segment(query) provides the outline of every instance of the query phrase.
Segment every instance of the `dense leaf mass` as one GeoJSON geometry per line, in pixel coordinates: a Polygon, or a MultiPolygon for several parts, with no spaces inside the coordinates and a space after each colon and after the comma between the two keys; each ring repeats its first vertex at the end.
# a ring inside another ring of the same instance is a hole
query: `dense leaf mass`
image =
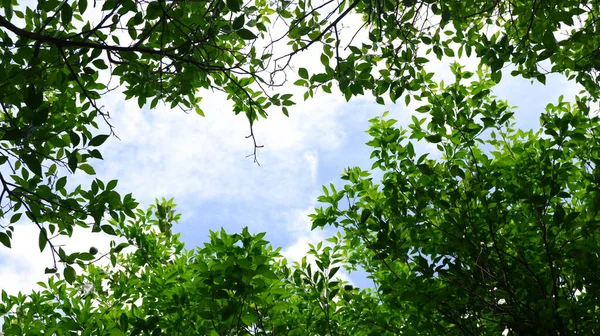
{"type": "Polygon", "coordinates": [[[347,99],[371,91],[382,104],[387,97],[393,102],[402,97],[409,97],[423,86],[419,71],[426,70],[429,55],[440,59],[460,57],[475,57],[482,64],[489,66],[496,82],[500,82],[502,68],[512,75],[535,79],[545,84],[547,74],[559,73],[577,81],[594,97],[598,97],[600,84],[600,21],[600,4],[596,1],[563,0],[550,2],[533,0],[506,1],[502,0],[454,0],[448,1],[426,0],[375,0],[371,1],[356,0],[352,1],[323,1],[334,8],[330,11],[324,10],[309,1],[300,1],[280,15],[293,18],[288,35],[292,40],[293,52],[276,60],[288,63],[293,56],[319,42],[323,44],[322,62],[325,72],[312,75],[309,79],[297,83],[308,88],[308,95],[312,95],[317,87],[330,92],[330,82],[335,81],[347,99]],[[354,15],[362,17],[364,22],[357,30],[368,34],[368,41],[355,41],[354,37],[345,40],[340,32],[342,25],[354,15]]]}
{"type": "MultiPolygon", "coordinates": [[[[244,113],[252,124],[272,104],[290,106],[289,97],[267,96],[251,87],[265,68],[265,57],[252,45],[258,34],[264,33],[274,11],[262,0],[249,7],[236,0],[226,2],[182,1],[175,2],[119,0],[97,1],[39,1],[36,7],[17,6],[16,1],[2,1],[3,14],[0,18],[0,46],[2,50],[0,61],[0,142],[0,162],[3,168],[0,178],[2,189],[0,214],[24,214],[40,228],[40,250],[49,245],[58,261],[71,263],[78,258],[60,252],[49,239],[56,234],[70,235],[74,226],[92,226],[98,231],[113,232],[108,226],[100,226],[101,219],[107,211],[114,219],[134,216],[132,211],[137,205],[131,195],[123,197],[114,190],[116,181],[107,184],[96,179],[89,188],[67,184],[67,177],[78,170],[94,176],[96,172],[89,162],[102,158],[99,148],[113,132],[109,112],[103,106],[100,98],[119,87],[126,99],[136,99],[139,105],[154,108],[159,102],[186,110],[194,110],[201,115],[199,89],[214,89],[226,92],[234,105],[234,113],[244,113]],[[106,134],[98,134],[100,125],[106,125],[106,134]]],[[[0,232],[0,242],[10,247],[14,224],[20,217],[14,217],[0,232]]]]}
{"type": "Polygon", "coordinates": [[[0,313],[4,335],[507,335],[599,335],[600,171],[600,120],[594,107],[600,95],[600,2],[581,0],[540,1],[536,0],[409,0],[299,1],[179,0],[40,1],[28,7],[11,0],[2,0],[0,20],[0,218],[0,244],[10,249],[17,222],[26,221],[37,224],[39,250],[49,249],[55,260],[45,271],[55,274],[29,294],[10,295],[2,289],[0,313]],[[323,187],[322,206],[311,215],[313,229],[335,227],[338,234],[309,249],[308,256],[291,265],[259,234],[245,228],[241,233],[211,232],[204,246],[187,250],[172,226],[180,219],[172,199],[159,201],[144,212],[130,193],[122,197],[116,190],[117,181],[91,180],[89,187],[71,185],[67,179],[77,171],[94,176],[93,159],[103,159],[100,150],[113,134],[109,113],[100,101],[117,88],[125,98],[152,109],[160,103],[205,115],[198,105],[206,89],[225,91],[235,113],[247,116],[256,160],[257,143],[251,126],[273,106],[279,106],[287,116],[294,104],[291,93],[271,93],[281,75],[297,71],[295,85],[305,88],[304,100],[320,89],[331,94],[334,83],[347,100],[370,91],[377,103],[417,103],[407,128],[387,116],[373,118],[369,129],[372,169],[347,168],[341,176],[343,187],[323,187]],[[584,90],[571,102],[560,96],[542,112],[539,130],[517,130],[509,102],[494,97],[492,88],[508,74],[543,82],[553,72],[579,84],[584,90]],[[88,250],[69,254],[52,242],[56,235],[69,235],[79,226],[116,237],[109,251],[88,250]],[[437,83],[427,65],[433,57],[449,62],[454,81],[437,83]],[[295,55],[318,46],[323,48],[315,67],[293,69],[295,55]],[[374,284],[372,288],[353,288],[341,274],[363,269],[374,284]],[[427,143],[432,153],[416,153],[416,143],[427,143]],[[474,60],[474,71],[460,65],[465,59],[474,60]],[[287,43],[290,53],[274,55],[287,43]]]}
{"type": "Polygon", "coordinates": [[[384,174],[380,184],[372,180],[371,173],[358,168],[348,169],[341,177],[349,183],[340,191],[332,190],[320,200],[330,205],[315,212],[314,226],[333,225],[343,228],[346,255],[351,264],[363,266],[374,278],[385,306],[395,311],[407,321],[398,325],[415,333],[437,334],[449,331],[456,334],[500,334],[506,329],[521,335],[596,334],[599,323],[594,302],[598,299],[596,271],[598,260],[598,204],[599,188],[597,176],[599,118],[592,115],[582,99],[573,104],[559,100],[558,105],[549,105],[541,118],[543,126],[539,131],[514,130],[507,102],[497,100],[485,92],[494,82],[485,74],[467,84],[464,79],[474,75],[453,65],[457,81],[447,87],[433,86],[427,110],[434,117],[425,130],[422,125],[425,120],[415,117],[408,131],[394,126],[394,119],[373,119],[369,134],[374,138],[367,144],[373,147],[374,169],[384,174]],[[413,141],[423,139],[437,145],[443,157],[436,159],[416,155],[413,141]]]}

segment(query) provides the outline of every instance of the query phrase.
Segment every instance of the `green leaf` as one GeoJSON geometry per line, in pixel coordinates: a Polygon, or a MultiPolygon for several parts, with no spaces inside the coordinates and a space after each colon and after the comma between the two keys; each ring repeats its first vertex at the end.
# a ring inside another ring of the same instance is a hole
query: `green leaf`
{"type": "Polygon", "coordinates": [[[38,239],[38,243],[40,251],[41,252],[43,252],[47,244],[47,233],[46,228],[42,228],[39,233],[38,239]]]}
{"type": "Polygon", "coordinates": [[[12,1],[10,0],[2,0],[2,8],[4,9],[7,20],[11,20],[13,12],[12,7],[12,1]]]}
{"type": "Polygon", "coordinates": [[[425,112],[429,112],[431,110],[431,106],[429,105],[425,105],[421,106],[415,109],[416,112],[425,113],[425,112]]]}
{"type": "Polygon", "coordinates": [[[546,83],[546,76],[543,74],[541,74],[536,77],[539,82],[545,85],[546,83]]]}
{"type": "Polygon", "coordinates": [[[82,14],[86,11],[88,5],[88,1],[86,0],[79,0],[78,3],[78,9],[81,15],[82,14]]]}
{"type": "Polygon", "coordinates": [[[425,175],[433,175],[434,173],[433,169],[427,164],[421,164],[417,165],[417,167],[420,171],[422,173],[425,175]]]}
{"type": "Polygon", "coordinates": [[[463,170],[458,166],[457,165],[453,165],[450,170],[453,175],[464,179],[465,178],[465,174],[463,170]]]}
{"type": "Polygon", "coordinates": [[[95,67],[101,70],[109,69],[108,68],[108,67],[104,61],[105,60],[99,59],[97,59],[92,62],[92,63],[95,67]]]}
{"type": "Polygon", "coordinates": [[[502,78],[502,73],[501,71],[497,71],[491,74],[492,81],[493,80],[496,84],[500,83],[500,82],[502,78]]]}
{"type": "Polygon", "coordinates": [[[113,235],[112,236],[116,235],[116,233],[111,225],[102,225],[101,227],[102,231],[109,235],[113,235]]]}
{"type": "Polygon", "coordinates": [[[438,143],[442,141],[442,136],[438,134],[434,134],[432,135],[426,136],[425,138],[428,142],[433,143],[438,143]]]}
{"type": "Polygon", "coordinates": [[[245,15],[243,14],[234,19],[234,20],[232,24],[232,28],[235,30],[237,30],[243,27],[245,22],[245,15]]]}
{"type": "Polygon", "coordinates": [[[67,265],[64,270],[63,273],[64,278],[67,282],[71,284],[75,281],[76,275],[74,268],[68,265],[67,265]]]}
{"type": "Polygon", "coordinates": [[[42,91],[37,89],[34,85],[28,85],[26,90],[25,93],[25,104],[30,108],[33,110],[37,109],[42,103],[43,101],[43,95],[42,91]]]}
{"type": "Polygon", "coordinates": [[[118,4],[118,0],[106,0],[103,5],[102,7],[102,11],[110,11],[115,8],[118,4]]]}
{"type": "Polygon", "coordinates": [[[75,147],[80,143],[80,136],[76,133],[72,131],[70,132],[69,133],[69,137],[71,141],[72,146],[75,147]]]}
{"type": "Polygon", "coordinates": [[[236,31],[237,35],[243,39],[248,40],[253,40],[257,38],[257,36],[249,30],[244,28],[243,28],[236,31]]]}
{"type": "Polygon", "coordinates": [[[56,190],[60,190],[62,189],[66,186],[67,178],[68,177],[64,176],[60,178],[56,181],[55,188],[56,190]]]}
{"type": "Polygon", "coordinates": [[[96,173],[92,166],[86,163],[83,163],[79,165],[79,169],[83,170],[83,171],[89,175],[95,175],[96,173]]]}
{"type": "Polygon", "coordinates": [[[71,23],[73,15],[73,11],[72,8],[69,3],[65,2],[63,2],[61,10],[61,14],[62,24],[66,27],[71,23]]]}
{"type": "Polygon", "coordinates": [[[309,77],[309,75],[307,69],[303,68],[299,68],[299,76],[304,79],[308,79],[309,77]]]}
{"type": "Polygon", "coordinates": [[[242,1],[238,0],[226,0],[227,6],[231,11],[236,12],[240,11],[242,3],[242,1]]]}
{"type": "Polygon", "coordinates": [[[0,232],[0,243],[1,243],[5,246],[9,248],[11,248],[11,246],[10,237],[4,232],[0,232]]]}
{"type": "Polygon", "coordinates": [[[441,17],[442,22],[446,22],[450,20],[451,16],[451,12],[446,8],[447,9],[442,10],[441,17]]]}
{"type": "Polygon", "coordinates": [[[199,106],[195,106],[195,112],[202,117],[205,117],[205,113],[204,112],[199,106]]]}
{"type": "Polygon", "coordinates": [[[93,139],[89,141],[88,146],[92,146],[96,147],[102,145],[109,137],[109,135],[98,135],[93,138],[93,139]]]}
{"type": "Polygon", "coordinates": [[[4,330],[5,334],[8,335],[24,335],[22,328],[19,324],[13,324],[11,325],[5,329],[4,330]]]}
{"type": "Polygon", "coordinates": [[[329,67],[329,57],[326,56],[328,55],[322,54],[321,54],[320,58],[321,62],[325,67],[329,67]]]}
{"type": "Polygon", "coordinates": [[[331,279],[333,278],[339,269],[341,267],[335,267],[333,268],[329,271],[328,278],[331,279]]]}
{"type": "Polygon", "coordinates": [[[371,215],[371,210],[368,209],[364,209],[361,214],[360,223],[363,224],[368,220],[371,215]]]}
{"type": "Polygon", "coordinates": [[[125,248],[129,246],[129,244],[125,243],[121,243],[115,247],[114,250],[115,253],[119,253],[120,252],[125,248]]]}
{"type": "Polygon", "coordinates": [[[551,51],[555,51],[557,48],[557,43],[554,34],[552,30],[546,30],[546,32],[544,33],[542,42],[547,49],[551,51]]]}
{"type": "Polygon", "coordinates": [[[17,213],[13,215],[10,220],[10,224],[12,224],[18,222],[22,215],[22,213],[17,213]]]}
{"type": "Polygon", "coordinates": [[[251,326],[255,324],[258,320],[258,316],[256,312],[251,310],[249,310],[246,314],[242,315],[242,320],[246,326],[251,326]]]}
{"type": "Polygon", "coordinates": [[[22,154],[21,158],[25,164],[32,172],[38,176],[42,176],[42,170],[41,163],[37,156],[36,156],[32,154],[22,154]]]}
{"type": "Polygon", "coordinates": [[[112,180],[107,183],[106,190],[111,190],[115,189],[118,183],[118,180],[112,180]]]}
{"type": "Polygon", "coordinates": [[[555,224],[559,225],[560,224],[563,222],[565,217],[566,213],[563,207],[559,204],[555,210],[553,218],[555,224]]]}
{"type": "Polygon", "coordinates": [[[121,330],[126,331],[127,331],[129,323],[128,322],[128,317],[126,313],[124,312],[122,312],[119,320],[120,322],[120,326],[121,330]]]}
{"type": "Polygon", "coordinates": [[[37,126],[43,125],[48,119],[50,110],[51,109],[47,106],[39,108],[35,111],[34,112],[32,120],[33,124],[37,126]]]}
{"type": "Polygon", "coordinates": [[[331,76],[325,73],[320,73],[322,74],[316,74],[311,77],[311,81],[321,83],[323,83],[327,81],[331,78],[331,76]]]}

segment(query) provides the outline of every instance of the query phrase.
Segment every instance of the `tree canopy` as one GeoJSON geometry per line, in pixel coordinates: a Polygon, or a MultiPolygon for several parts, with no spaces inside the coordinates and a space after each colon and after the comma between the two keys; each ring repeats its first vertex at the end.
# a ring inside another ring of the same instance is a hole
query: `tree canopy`
{"type": "Polygon", "coordinates": [[[4,15],[0,16],[2,59],[0,74],[2,113],[0,119],[2,134],[1,162],[4,167],[1,180],[3,208],[2,213],[13,214],[9,225],[0,232],[0,242],[10,248],[14,222],[18,221],[23,213],[40,227],[40,250],[49,245],[59,261],[74,261],[52,245],[50,238],[56,234],[70,235],[74,226],[89,226],[112,235],[114,229],[109,225],[101,225],[101,219],[107,212],[115,219],[133,215],[132,211],[137,205],[131,195],[120,196],[114,189],[118,181],[94,181],[90,188],[70,186],[67,182],[68,175],[79,169],[90,175],[96,174],[89,161],[103,158],[98,148],[113,134],[109,112],[102,107],[101,97],[122,85],[125,99],[136,99],[140,107],[148,104],[151,109],[160,102],[186,110],[191,109],[201,115],[199,89],[215,89],[225,91],[234,103],[234,113],[245,113],[252,124],[260,115],[266,116],[265,108],[271,105],[291,106],[290,96],[277,94],[267,97],[259,90],[253,90],[250,86],[265,67],[265,56],[252,45],[259,32],[265,32],[272,11],[264,1],[251,6],[242,6],[242,2],[152,1],[106,1],[101,3],[81,1],[38,1],[36,8],[16,6],[16,1],[2,1],[4,15]],[[99,122],[108,125],[109,134],[98,134],[99,122]]]}
{"type": "Polygon", "coordinates": [[[324,45],[321,59],[325,72],[311,75],[299,73],[304,80],[297,83],[308,87],[309,92],[320,87],[327,91],[331,89],[331,82],[336,82],[347,99],[370,91],[382,104],[385,96],[393,102],[402,97],[406,99],[422,89],[421,71],[427,71],[428,55],[439,58],[475,57],[477,62],[489,66],[496,83],[501,80],[503,68],[509,70],[511,75],[534,79],[544,83],[548,74],[559,73],[577,81],[594,97],[598,97],[599,77],[598,48],[600,44],[598,21],[600,6],[596,1],[572,1],[540,2],[535,0],[515,1],[460,1],[414,0],[368,1],[357,0],[353,1],[322,1],[333,10],[325,10],[310,1],[300,1],[280,14],[293,20],[287,35],[292,41],[294,51],[275,60],[288,63],[293,56],[317,43],[324,45]],[[345,39],[341,32],[344,22],[351,20],[354,15],[362,18],[362,24],[345,39]],[[368,35],[368,41],[355,41],[354,37],[361,31],[368,35]]]}
{"type": "Polygon", "coordinates": [[[598,333],[598,231],[600,127],[595,104],[599,96],[600,4],[596,1],[397,1],[283,1],[279,2],[123,0],[38,1],[35,8],[4,0],[0,17],[0,105],[1,214],[10,224],[0,227],[0,242],[10,249],[12,234],[23,215],[39,227],[39,250],[49,248],[56,259],[46,272],[60,272],[31,293],[12,296],[3,291],[0,313],[4,318],[2,329],[6,335],[125,335],[129,334],[218,335],[258,334],[313,335],[385,335],[492,334],[561,335],[598,333]],[[101,146],[113,134],[109,112],[102,107],[102,97],[120,85],[124,96],[152,109],[160,102],[204,115],[198,104],[205,89],[223,90],[233,103],[233,112],[248,117],[255,156],[258,147],[252,126],[275,105],[292,114],[292,94],[271,91],[280,73],[298,72],[295,84],[306,89],[303,99],[310,99],[318,89],[331,93],[334,84],[347,99],[370,92],[378,104],[419,102],[408,128],[399,127],[386,115],[371,120],[372,169],[349,168],[342,174],[343,188],[326,187],[318,200],[326,205],[311,215],[313,229],[334,226],[340,233],[310,249],[310,258],[290,266],[259,234],[212,232],[205,246],[188,251],[172,228],[179,218],[172,201],[163,200],[143,212],[131,194],[123,196],[116,192],[117,181],[94,180],[89,187],[69,185],[67,180],[77,169],[94,176],[93,159],[102,159],[101,146]],[[510,103],[493,97],[493,88],[508,74],[545,82],[549,73],[559,73],[585,88],[573,103],[560,97],[541,114],[541,130],[516,130],[510,103]],[[51,242],[54,235],[71,235],[77,225],[116,236],[116,241],[102,257],[95,249],[68,254],[51,242]],[[455,81],[449,84],[435,82],[427,66],[431,58],[459,61],[450,65],[455,81]],[[374,288],[355,288],[336,277],[340,269],[350,270],[364,269],[375,284],[374,288]],[[293,68],[296,55],[321,45],[320,69],[293,68]],[[435,145],[440,156],[415,152],[417,141],[435,145]],[[477,71],[468,71],[459,64],[467,56],[479,63],[477,71]],[[290,46],[290,53],[276,54],[283,42],[290,46]],[[110,265],[96,264],[106,256],[110,265]],[[354,37],[365,32],[368,40],[354,37]]]}
{"type": "Polygon", "coordinates": [[[491,77],[479,71],[477,79],[465,83],[474,74],[463,70],[455,63],[453,70],[457,80],[446,87],[434,85],[430,102],[420,109],[433,115],[433,121],[424,129],[424,119],[415,117],[408,130],[396,127],[393,119],[374,118],[370,131],[374,170],[384,172],[380,183],[372,180],[371,172],[355,168],[347,170],[341,177],[349,182],[339,192],[332,187],[320,200],[329,205],[313,214],[314,226],[334,225],[343,229],[346,260],[355,268],[358,264],[368,270],[377,283],[383,305],[404,315],[404,322],[420,334],[453,333],[467,335],[500,334],[506,329],[518,335],[541,335],[596,334],[598,325],[595,288],[599,282],[595,271],[598,260],[598,182],[597,153],[598,119],[580,97],[574,104],[559,100],[556,105],[549,105],[541,117],[543,129],[527,131],[514,129],[509,105],[484,92],[494,84],[491,77]],[[415,154],[414,142],[423,139],[436,144],[442,155],[441,160],[415,154]]]}
{"type": "Polygon", "coordinates": [[[163,200],[145,212],[137,209],[135,219],[110,222],[127,242],[115,245],[109,253],[112,265],[85,264],[83,273],[65,272],[64,280],[52,278],[29,296],[2,296],[5,333],[35,335],[42,333],[97,335],[157,334],[240,335],[249,334],[322,335],[435,335],[439,334],[478,335],[509,333],[533,335],[596,334],[598,326],[598,198],[600,194],[597,169],[600,123],[580,97],[575,104],[560,100],[542,115],[543,127],[538,132],[513,129],[512,111],[507,102],[482,93],[495,85],[488,72],[472,73],[453,65],[456,81],[446,87],[432,83],[432,101],[423,108],[424,113],[439,113],[444,120],[424,130],[422,118],[415,117],[408,130],[395,126],[395,119],[374,118],[370,128],[373,170],[384,173],[379,184],[371,178],[373,172],[351,167],[341,177],[347,184],[338,191],[332,184],[318,200],[326,204],[312,215],[314,228],[332,225],[341,229],[340,233],[310,249],[314,264],[306,260],[290,265],[263,238],[264,234],[210,232],[210,241],[190,252],[163,223],[177,223],[173,202],[163,200]],[[357,289],[335,277],[341,267],[352,270],[362,266],[374,281],[375,288],[357,289]],[[442,156],[438,160],[415,154],[414,143],[423,139],[438,144],[442,156]],[[439,127],[438,133],[430,134],[432,127],[439,127]]]}

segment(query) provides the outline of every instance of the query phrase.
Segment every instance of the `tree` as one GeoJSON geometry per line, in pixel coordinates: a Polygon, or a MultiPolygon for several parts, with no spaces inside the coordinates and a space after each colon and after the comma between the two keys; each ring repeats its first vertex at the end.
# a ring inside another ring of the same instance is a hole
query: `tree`
{"type": "MultiPolygon", "coordinates": [[[[39,9],[20,12],[4,1],[5,16],[1,18],[3,53],[2,83],[4,163],[14,167],[13,180],[0,179],[15,211],[24,211],[40,228],[40,248],[51,242],[46,231],[66,233],[92,216],[92,227],[126,238],[127,243],[115,244],[108,254],[112,267],[97,266],[91,253],[54,252],[67,265],[61,277],[51,278],[42,293],[2,297],[3,328],[7,334],[35,334],[49,329],[58,334],[84,333],[279,334],[355,335],[416,334],[598,334],[598,186],[599,120],[590,104],[598,99],[598,3],[594,1],[560,1],[554,5],[536,1],[450,1],[326,2],[316,6],[306,1],[278,3],[275,10],[261,0],[247,7],[234,1],[218,2],[107,1],[103,5],[103,17],[97,26],[75,26],[79,15],[86,12],[87,2],[40,1],[39,9]],[[342,231],[326,243],[311,247],[314,264],[305,260],[291,267],[259,235],[212,233],[210,243],[195,252],[186,251],[170,227],[177,219],[172,202],[163,201],[147,212],[140,212],[131,196],[121,198],[114,190],[117,182],[94,181],[89,191],[78,188],[68,194],[60,167],[94,173],[87,160],[101,155],[95,148],[108,138],[89,131],[104,114],[95,101],[108,86],[97,82],[98,71],[107,68],[126,85],[125,95],[152,106],[160,101],[192,109],[197,102],[196,89],[214,87],[226,91],[235,104],[235,113],[245,113],[252,124],[269,104],[289,106],[291,95],[262,95],[256,86],[265,83],[256,75],[272,56],[260,54],[250,42],[267,29],[268,15],[276,14],[291,22],[286,35],[291,41],[292,53],[274,59],[275,73],[287,69],[294,55],[322,42],[324,72],[311,74],[299,68],[297,85],[307,87],[306,99],[319,88],[329,92],[335,81],[347,99],[370,90],[381,104],[385,99],[422,102],[408,130],[394,126],[393,119],[374,118],[370,130],[374,162],[372,170],[384,175],[375,182],[370,171],[352,167],[341,176],[349,183],[339,190],[332,185],[319,200],[329,205],[312,215],[314,229],[331,224],[342,231]],[[516,75],[544,82],[546,73],[559,72],[583,85],[587,92],[571,104],[560,99],[543,114],[541,131],[515,130],[509,105],[492,97],[493,84],[501,82],[505,65],[516,75]],[[452,65],[456,81],[448,86],[434,82],[426,67],[428,52],[439,58],[476,55],[482,62],[476,74],[452,65]],[[340,24],[354,13],[362,17],[371,42],[341,45],[340,24]],[[375,282],[375,288],[359,290],[334,279],[341,266],[349,270],[363,267],[375,282]],[[416,154],[414,140],[437,144],[441,159],[416,154]],[[113,217],[106,225],[101,218],[106,211],[113,217]],[[11,20],[13,16],[24,20],[25,28],[11,20]],[[564,38],[558,34],[562,24],[568,26],[564,38]],[[75,263],[84,270],[76,276],[75,263]],[[131,244],[133,252],[122,251],[131,244]]],[[[10,245],[10,227],[0,234],[1,243],[10,245]]]]}
{"type": "Polygon", "coordinates": [[[448,86],[427,83],[429,102],[416,109],[433,117],[425,127],[425,119],[414,116],[408,130],[394,126],[394,119],[374,118],[370,129],[373,169],[384,174],[380,184],[373,180],[371,172],[355,168],[346,170],[341,178],[348,183],[338,192],[333,186],[319,199],[328,205],[313,214],[314,227],[334,225],[344,231],[344,261],[364,267],[374,279],[384,307],[398,311],[402,318],[388,323],[408,333],[423,334],[498,335],[506,330],[521,335],[598,334],[598,255],[600,187],[598,177],[600,119],[583,98],[577,98],[575,103],[564,102],[561,96],[556,105],[549,105],[541,117],[542,129],[535,131],[515,130],[511,117],[513,113],[507,102],[495,99],[489,92],[495,81],[485,72],[469,73],[455,63],[452,68],[457,80],[448,86]],[[441,159],[429,158],[430,153],[419,155],[415,151],[415,140],[437,144],[441,159]]]}
{"type": "Polygon", "coordinates": [[[331,92],[332,83],[336,82],[347,99],[370,91],[382,105],[387,98],[394,102],[403,97],[408,101],[420,92],[422,71],[427,71],[428,55],[441,59],[449,57],[477,57],[480,63],[489,66],[495,81],[500,82],[503,69],[510,71],[511,75],[534,79],[545,83],[547,73],[561,73],[583,85],[590,95],[597,98],[600,93],[600,56],[600,6],[597,1],[564,0],[551,3],[532,0],[513,1],[509,0],[451,0],[447,1],[427,0],[378,0],[368,1],[355,0],[351,1],[324,1],[318,6],[309,1],[299,1],[283,10],[280,15],[291,20],[287,36],[292,42],[293,51],[274,60],[283,68],[288,67],[293,57],[312,46],[321,44],[324,48],[320,59],[324,69],[310,74],[304,68],[299,71],[300,79],[296,84],[307,88],[306,99],[319,88],[326,92],[331,92]],[[360,26],[346,34],[347,27],[355,17],[363,18],[360,26]],[[368,41],[354,39],[361,32],[368,35],[368,41]]]}
{"type": "Polygon", "coordinates": [[[267,3],[261,0],[246,4],[239,1],[162,1],[110,0],[100,4],[86,0],[70,1],[38,1],[36,8],[18,7],[15,1],[3,1],[4,16],[0,16],[0,36],[3,53],[0,73],[2,113],[1,123],[3,151],[0,161],[12,175],[2,174],[2,215],[11,216],[10,224],[0,230],[0,243],[10,247],[14,224],[23,214],[40,228],[40,250],[48,246],[60,261],[70,261],[69,257],[53,246],[50,238],[57,233],[69,235],[75,225],[88,226],[110,233],[112,229],[99,223],[105,212],[115,218],[131,214],[136,204],[131,196],[121,197],[114,189],[116,182],[94,181],[90,188],[70,187],[67,183],[68,173],[79,169],[89,174],[95,173],[90,161],[103,158],[98,148],[113,132],[109,122],[109,112],[102,108],[98,100],[111,89],[110,82],[98,82],[103,71],[119,79],[127,99],[135,98],[140,106],[154,107],[160,102],[204,115],[198,107],[200,88],[225,91],[234,104],[234,113],[248,116],[255,160],[257,145],[251,125],[272,105],[281,106],[285,115],[293,104],[291,94],[267,94],[265,88],[280,85],[273,79],[291,67],[293,56],[322,42],[324,72],[310,74],[307,69],[299,68],[296,84],[307,88],[305,99],[313,95],[318,87],[329,93],[335,81],[347,99],[371,90],[378,102],[419,99],[422,82],[433,74],[426,72],[427,54],[433,53],[437,58],[474,55],[491,68],[493,80],[501,81],[503,66],[513,65],[512,74],[545,82],[546,74],[557,72],[575,79],[584,86],[592,97],[597,98],[600,38],[598,32],[598,4],[594,1],[561,1],[553,6],[533,0],[519,1],[460,1],[327,1],[315,6],[309,1],[267,3]],[[343,23],[353,17],[362,17],[363,23],[358,30],[366,30],[370,39],[367,43],[353,41],[355,34],[340,39],[343,23]],[[261,49],[254,44],[259,37],[266,38],[274,16],[288,25],[286,32],[261,49]],[[287,55],[272,56],[281,43],[291,44],[292,51],[287,55]],[[99,121],[108,123],[109,135],[93,132],[99,121]],[[99,13],[96,24],[85,18],[99,13]]]}
{"type": "Polygon", "coordinates": [[[99,3],[86,0],[68,1],[38,1],[35,8],[17,6],[15,1],[2,1],[4,15],[0,17],[0,44],[2,51],[0,70],[0,142],[0,155],[2,191],[0,195],[0,217],[10,216],[9,225],[0,227],[0,243],[10,248],[14,224],[23,214],[40,228],[39,241],[40,251],[49,246],[56,261],[47,271],[56,271],[58,261],[72,263],[78,258],[93,259],[89,254],[69,255],[54,246],[51,239],[56,235],[71,235],[74,226],[91,227],[112,235],[115,227],[101,224],[106,213],[116,220],[133,216],[137,204],[131,195],[122,196],[114,190],[118,181],[105,182],[95,179],[89,188],[69,185],[67,181],[69,174],[79,170],[91,175],[95,173],[90,161],[103,158],[98,148],[113,134],[108,112],[101,106],[100,97],[115,89],[114,76],[125,89],[123,93],[127,99],[136,98],[140,106],[154,107],[160,102],[204,115],[197,104],[202,98],[196,94],[201,89],[216,89],[226,92],[234,104],[234,113],[246,115],[250,122],[255,154],[258,147],[252,131],[252,124],[260,116],[266,116],[265,108],[273,104],[285,107],[291,105],[290,95],[266,95],[250,85],[266,85],[259,75],[265,68],[265,56],[253,45],[258,35],[265,33],[273,11],[264,0],[247,7],[237,0],[204,2],[190,1],[165,2],[161,1],[110,0],[99,3]],[[108,124],[109,134],[98,134],[99,122],[108,124]],[[104,72],[111,76],[105,83],[101,79],[104,72]],[[99,13],[98,20],[85,19],[99,13]]]}
{"type": "Polygon", "coordinates": [[[203,334],[368,335],[508,334],[547,335],[597,334],[598,322],[598,218],[600,190],[598,176],[600,118],[589,107],[586,99],[578,97],[573,105],[561,99],[541,116],[543,127],[538,131],[515,130],[509,102],[498,100],[489,93],[495,83],[488,71],[469,72],[454,63],[452,69],[457,81],[447,86],[428,81],[430,101],[416,110],[433,116],[425,127],[425,118],[414,117],[408,130],[395,126],[394,119],[374,118],[369,131],[374,161],[372,170],[383,176],[378,184],[367,169],[348,168],[341,177],[348,183],[338,190],[332,184],[318,200],[328,205],[312,214],[313,228],[335,225],[341,232],[309,250],[315,262],[302,261],[291,266],[263,240],[264,233],[253,235],[245,228],[241,234],[227,234],[224,230],[210,233],[210,241],[195,251],[186,251],[178,236],[162,229],[166,220],[172,224],[178,220],[172,201],[162,201],[145,212],[138,210],[135,219],[111,223],[128,242],[114,245],[109,254],[112,266],[83,265],[83,274],[65,273],[65,280],[50,279],[41,292],[14,296],[3,295],[4,331],[8,334],[36,334],[42,329],[60,334],[203,334]],[[350,271],[362,266],[376,285],[373,289],[357,289],[335,278],[341,266],[350,271]],[[416,140],[436,144],[442,156],[436,159],[415,152],[416,140]],[[125,254],[127,245],[134,248],[125,254]]]}
{"type": "Polygon", "coordinates": [[[167,234],[158,228],[165,219],[173,225],[180,217],[175,213],[173,202],[164,200],[146,211],[137,210],[135,220],[113,224],[127,241],[114,246],[106,255],[111,259],[111,265],[99,266],[94,263],[83,265],[85,272],[76,277],[74,272],[65,274],[65,279],[50,278],[47,283],[40,283],[43,289],[28,296],[9,296],[3,291],[0,312],[4,317],[3,330],[8,335],[36,335],[41,333],[95,335],[155,335],[159,334],[180,335],[236,335],[267,334],[303,335],[308,329],[320,334],[334,326],[331,315],[334,311],[332,299],[343,286],[334,280],[338,268],[332,267],[331,249],[325,249],[320,257],[319,270],[312,271],[304,259],[301,269],[291,270],[279,254],[279,249],[273,250],[263,238],[265,233],[251,235],[246,227],[240,234],[229,235],[223,230],[211,233],[209,242],[193,251],[187,251],[179,240],[179,234],[167,234]],[[329,297],[323,297],[323,290],[330,292],[329,297]]]}

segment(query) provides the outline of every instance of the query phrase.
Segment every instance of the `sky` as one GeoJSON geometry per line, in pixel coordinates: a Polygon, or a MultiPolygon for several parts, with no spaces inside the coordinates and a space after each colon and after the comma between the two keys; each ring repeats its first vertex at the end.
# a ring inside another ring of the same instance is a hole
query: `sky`
{"type": "MultiPolygon", "coordinates": [[[[248,123],[244,116],[235,116],[223,94],[211,92],[201,92],[204,117],[160,106],[152,110],[138,107],[135,100],[125,101],[118,90],[101,100],[105,109],[110,112],[115,130],[120,139],[111,138],[100,148],[105,160],[93,162],[98,178],[104,181],[119,179],[117,190],[122,194],[132,193],[143,208],[153,203],[156,197],[174,198],[183,217],[175,228],[188,248],[194,248],[207,240],[209,230],[224,229],[232,234],[247,226],[252,233],[267,232],[266,237],[274,246],[283,248],[282,253],[290,261],[299,260],[308,251],[308,243],[318,243],[333,234],[333,230],[311,231],[308,216],[318,204],[316,200],[325,184],[343,185],[339,177],[345,167],[359,166],[365,169],[370,168],[367,128],[370,119],[390,110],[389,116],[406,125],[412,112],[400,99],[398,105],[376,105],[372,97],[365,96],[346,102],[340,94],[319,94],[305,102],[297,98],[288,118],[274,109],[267,120],[259,120],[254,130],[258,143],[265,146],[258,153],[259,166],[246,156],[253,151],[252,140],[245,138],[249,133],[248,123]]],[[[17,225],[12,249],[0,248],[0,288],[12,294],[33,289],[36,282],[44,279],[44,268],[52,265],[49,253],[40,254],[37,245],[37,230],[30,222],[17,225]]],[[[560,76],[550,76],[545,85],[511,77],[508,71],[493,93],[517,107],[515,116],[518,126],[525,129],[539,128],[538,117],[547,104],[556,101],[561,93],[569,100],[581,89],[575,84],[567,82],[560,76]]],[[[92,244],[102,249],[108,247],[109,237],[78,230],[72,238],[63,240],[69,250],[86,250],[92,244]]],[[[318,53],[307,51],[293,65],[306,67],[310,70],[320,66],[318,53]]],[[[433,61],[427,69],[436,72],[436,79],[450,79],[448,62],[433,61]]],[[[343,275],[357,286],[372,286],[362,273],[343,275]]],[[[86,182],[88,177],[78,174],[75,180],[86,182]]],[[[465,65],[474,66],[474,60],[462,60],[465,65]]],[[[425,152],[432,147],[423,146],[418,149],[425,152]]],[[[296,87],[283,88],[300,93],[296,87]]]]}

